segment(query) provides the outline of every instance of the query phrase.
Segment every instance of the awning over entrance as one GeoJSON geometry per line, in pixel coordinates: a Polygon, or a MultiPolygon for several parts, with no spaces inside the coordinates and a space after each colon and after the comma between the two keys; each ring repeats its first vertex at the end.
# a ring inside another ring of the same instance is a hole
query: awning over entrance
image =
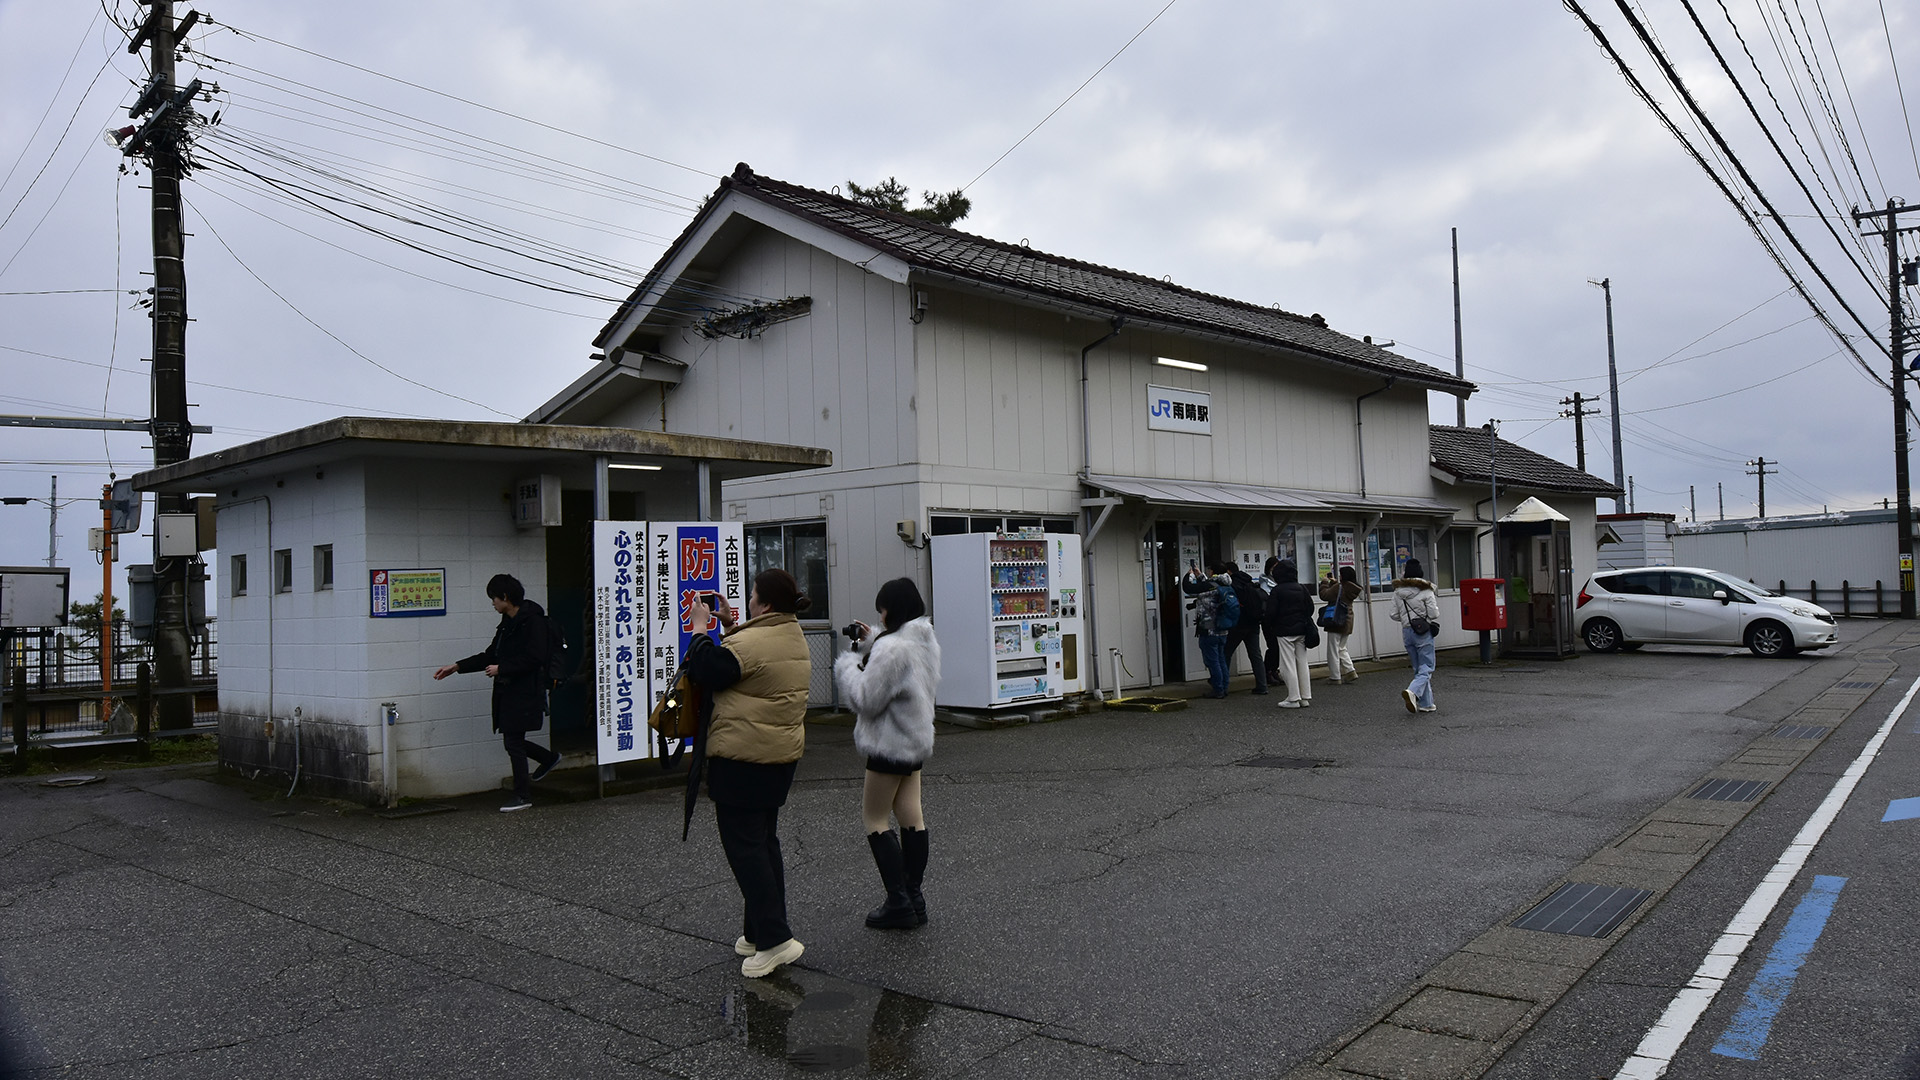
{"type": "Polygon", "coordinates": [[[1370,513],[1452,518],[1458,508],[1439,500],[1418,496],[1391,495],[1363,497],[1340,495],[1330,497],[1333,506],[1337,509],[1370,513]]]}
{"type": "Polygon", "coordinates": [[[1335,509],[1333,504],[1314,494],[1297,490],[1262,486],[1092,474],[1085,477],[1084,482],[1090,486],[1157,505],[1236,509],[1245,510],[1327,511],[1335,509]]]}

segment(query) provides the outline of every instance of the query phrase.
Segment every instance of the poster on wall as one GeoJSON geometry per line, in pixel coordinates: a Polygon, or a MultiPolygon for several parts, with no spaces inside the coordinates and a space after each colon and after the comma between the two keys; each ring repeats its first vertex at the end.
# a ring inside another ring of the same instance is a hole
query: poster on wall
{"type": "Polygon", "coordinates": [[[1335,565],[1342,566],[1357,567],[1354,531],[1349,528],[1336,528],[1335,533],[1335,565]]]}
{"type": "Polygon", "coordinates": [[[1369,585],[1373,588],[1378,588],[1385,584],[1381,571],[1379,546],[1377,533],[1369,532],[1367,536],[1367,562],[1369,585]]]}
{"type": "Polygon", "coordinates": [[[1317,581],[1333,574],[1335,563],[1335,541],[1324,537],[1315,540],[1315,569],[1314,580],[1317,581]]]}
{"type": "Polygon", "coordinates": [[[604,764],[653,756],[657,750],[645,724],[654,702],[667,691],[692,635],[692,605],[702,593],[719,593],[743,619],[747,588],[743,524],[737,523],[689,522],[596,522],[594,551],[597,682],[598,762],[604,764]]]}
{"type": "Polygon", "coordinates": [[[444,568],[425,569],[411,568],[407,569],[375,569],[370,571],[369,588],[370,618],[433,616],[446,616],[446,573],[444,568]]]}
{"type": "Polygon", "coordinates": [[[1236,549],[1236,560],[1237,568],[1252,578],[1257,579],[1263,575],[1265,562],[1268,556],[1266,552],[1256,549],[1236,549]]]}

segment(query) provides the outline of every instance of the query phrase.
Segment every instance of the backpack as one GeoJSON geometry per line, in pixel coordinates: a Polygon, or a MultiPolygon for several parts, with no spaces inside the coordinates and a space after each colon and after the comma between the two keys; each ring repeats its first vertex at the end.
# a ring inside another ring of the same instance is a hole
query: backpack
{"type": "Polygon", "coordinates": [[[1254,615],[1264,609],[1266,596],[1250,578],[1247,584],[1241,584],[1237,579],[1232,588],[1239,601],[1240,611],[1254,615]]]}
{"type": "Polygon", "coordinates": [[[1241,605],[1234,588],[1226,585],[1216,587],[1217,603],[1215,619],[1215,632],[1223,632],[1234,628],[1238,621],[1241,613],[1241,605]]]}

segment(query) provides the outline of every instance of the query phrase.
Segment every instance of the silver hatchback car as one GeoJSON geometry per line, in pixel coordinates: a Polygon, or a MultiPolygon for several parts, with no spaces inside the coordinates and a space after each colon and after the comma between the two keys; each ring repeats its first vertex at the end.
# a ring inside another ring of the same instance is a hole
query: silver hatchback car
{"type": "Polygon", "coordinates": [[[1715,570],[1686,567],[1649,567],[1596,573],[1578,595],[1576,618],[1587,647],[1594,652],[1611,652],[1651,643],[1745,646],[1758,656],[1769,658],[1829,647],[1837,640],[1834,615],[1813,603],[1779,595],[1715,570]]]}

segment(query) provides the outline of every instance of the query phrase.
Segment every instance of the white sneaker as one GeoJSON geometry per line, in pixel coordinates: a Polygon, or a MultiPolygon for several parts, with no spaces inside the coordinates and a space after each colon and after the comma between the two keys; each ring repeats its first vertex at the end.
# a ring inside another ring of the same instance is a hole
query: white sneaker
{"type": "Polygon", "coordinates": [[[1311,707],[1311,698],[1302,698],[1300,701],[1300,707],[1311,707]]]}
{"type": "Polygon", "coordinates": [[[1287,699],[1276,703],[1277,708],[1290,709],[1297,709],[1302,707],[1302,702],[1294,699],[1287,699]]]}
{"type": "Polygon", "coordinates": [[[797,939],[789,938],[786,942],[767,950],[759,950],[742,962],[742,975],[748,978],[761,978],[771,973],[779,967],[797,960],[804,951],[804,947],[797,939]]]}
{"type": "Polygon", "coordinates": [[[1418,708],[1418,711],[1424,713],[1437,712],[1437,706],[1424,706],[1418,708]]]}
{"type": "Polygon", "coordinates": [[[1406,710],[1410,713],[1417,713],[1419,709],[1416,698],[1412,691],[1407,689],[1402,689],[1401,694],[1406,710]]]}
{"type": "Polygon", "coordinates": [[[531,801],[523,798],[515,797],[500,807],[500,812],[507,813],[529,809],[534,805],[531,801]]]}
{"type": "Polygon", "coordinates": [[[736,955],[743,957],[751,957],[759,950],[742,934],[733,945],[736,955]]]}

